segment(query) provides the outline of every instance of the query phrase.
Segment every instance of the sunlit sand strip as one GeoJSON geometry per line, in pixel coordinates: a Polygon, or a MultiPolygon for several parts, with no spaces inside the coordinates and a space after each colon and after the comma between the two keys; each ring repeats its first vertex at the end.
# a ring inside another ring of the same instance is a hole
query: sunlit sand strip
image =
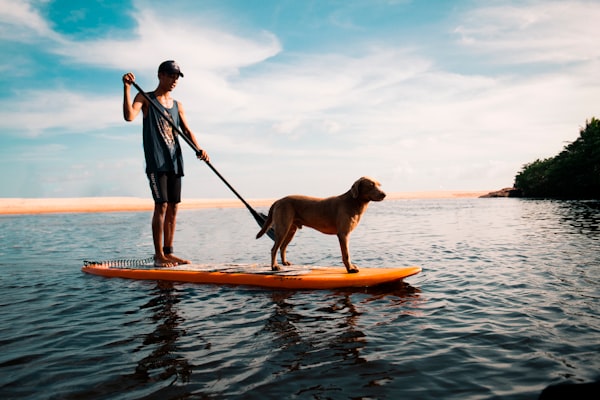
{"type": "Polygon", "coordinates": [[[152,209],[152,201],[147,199],[132,198],[126,197],[95,197],[91,198],[4,198],[0,199],[0,214],[30,214],[53,213],[86,212],[127,211],[139,211],[152,209]]]}
{"type": "Polygon", "coordinates": [[[441,199],[464,198],[477,198],[486,194],[490,193],[490,190],[480,191],[432,191],[410,192],[406,192],[388,193],[386,200],[399,200],[422,199],[441,199]]]}
{"type": "MultiPolygon", "coordinates": [[[[0,215],[15,214],[73,213],[102,212],[151,211],[154,205],[152,199],[135,198],[131,197],[85,197],[83,198],[0,198],[0,215]]],[[[430,192],[405,192],[388,194],[386,200],[439,199],[464,198],[476,198],[490,191],[432,191],[430,192]]],[[[184,199],[180,205],[179,209],[226,208],[235,208],[245,206],[237,199],[184,199]]],[[[248,203],[253,207],[268,207],[273,203],[274,199],[247,199],[248,203]]]]}
{"type": "MultiPolygon", "coordinates": [[[[55,213],[69,213],[135,211],[152,211],[154,206],[152,199],[147,199],[127,197],[91,197],[87,198],[0,198],[0,214],[32,214],[55,213]]],[[[189,199],[183,201],[180,205],[179,209],[223,208],[244,207],[238,199],[189,199]]],[[[259,200],[246,200],[254,207],[269,207],[273,200],[257,199],[259,200]]]]}

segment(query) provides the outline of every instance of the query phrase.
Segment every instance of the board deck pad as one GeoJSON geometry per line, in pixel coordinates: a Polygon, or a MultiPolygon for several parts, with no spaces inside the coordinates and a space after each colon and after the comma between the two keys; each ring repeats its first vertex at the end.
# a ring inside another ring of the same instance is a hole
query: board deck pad
{"type": "Polygon", "coordinates": [[[286,289],[328,289],[350,287],[370,287],[398,281],[421,272],[421,268],[416,266],[393,268],[374,268],[362,267],[358,273],[348,273],[344,267],[298,265],[282,266],[282,271],[272,271],[269,264],[253,264],[231,263],[209,264],[186,264],[173,267],[161,268],[154,267],[151,263],[131,266],[125,265],[116,265],[110,262],[85,262],[82,271],[91,274],[109,277],[114,277],[143,280],[160,280],[211,284],[244,285],[286,289]]]}

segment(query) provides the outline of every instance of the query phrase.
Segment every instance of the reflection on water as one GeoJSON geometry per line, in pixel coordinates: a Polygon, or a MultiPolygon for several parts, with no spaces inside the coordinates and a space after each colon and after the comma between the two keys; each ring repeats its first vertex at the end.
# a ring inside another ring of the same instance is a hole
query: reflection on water
{"type": "Polygon", "coordinates": [[[600,201],[566,201],[564,202],[559,202],[558,205],[561,221],[569,225],[577,232],[587,236],[593,240],[599,240],[600,238],[598,231],[600,227],[600,201]]]}
{"type": "Polygon", "coordinates": [[[157,380],[168,380],[172,378],[171,384],[178,381],[182,383],[189,382],[192,367],[185,358],[178,355],[177,341],[181,336],[185,335],[185,331],[178,326],[185,320],[177,314],[176,304],[180,301],[171,282],[158,282],[155,295],[149,302],[140,308],[150,308],[153,312],[151,318],[156,329],[144,338],[143,345],[153,348],[150,354],[139,361],[133,377],[142,382],[149,382],[157,380]]]}
{"type": "MultiPolygon", "coordinates": [[[[275,291],[256,288],[132,281],[91,276],[80,272],[82,259],[144,258],[152,252],[148,213],[80,214],[0,217],[1,256],[0,327],[0,397],[24,399],[70,399],[327,398],[338,399],[365,398],[473,399],[492,398],[532,399],[550,384],[566,382],[580,383],[598,380],[600,323],[600,203],[511,199],[389,201],[372,205],[351,238],[353,260],[362,267],[420,265],[424,272],[396,285],[358,290],[312,291],[275,291]]],[[[180,255],[202,262],[268,262],[269,240],[254,240],[256,225],[244,209],[183,210],[178,223],[177,248],[180,255]]],[[[289,248],[290,257],[300,263],[340,265],[338,240],[303,229],[289,248]]]]}
{"type": "Polygon", "coordinates": [[[351,389],[351,382],[363,382],[365,394],[379,392],[391,378],[379,375],[387,368],[385,363],[379,366],[370,362],[370,355],[362,353],[372,340],[368,331],[378,324],[386,324],[384,313],[378,315],[365,315],[381,307],[399,316],[404,313],[406,302],[416,304],[419,300],[419,290],[405,283],[400,283],[381,287],[356,290],[338,290],[332,293],[319,291],[311,292],[296,292],[292,291],[274,292],[270,295],[274,306],[261,334],[273,334],[274,349],[279,349],[268,357],[261,368],[270,370],[272,375],[268,380],[261,382],[244,394],[248,398],[260,398],[264,387],[276,382],[277,386],[268,386],[268,393],[274,398],[304,397],[311,398],[360,398],[359,391],[351,389]]]}
{"type": "MultiPolygon", "coordinates": [[[[132,361],[138,359],[137,364],[131,366],[134,370],[130,373],[117,375],[90,390],[79,391],[63,394],[61,398],[73,399],[108,398],[133,398],[154,392],[165,384],[169,387],[175,387],[175,390],[168,390],[164,396],[158,394],[158,398],[172,398],[184,395],[188,391],[180,389],[182,384],[188,383],[192,374],[193,366],[188,360],[178,344],[181,337],[186,335],[186,331],[180,325],[185,321],[178,313],[177,305],[181,300],[172,282],[156,282],[155,288],[148,292],[149,300],[134,310],[128,311],[123,314],[132,319],[123,321],[123,326],[133,326],[150,327],[154,329],[149,333],[137,333],[132,337],[123,337],[122,342],[135,342],[139,343],[136,347],[131,349],[129,357],[132,361]],[[145,318],[139,321],[140,314],[145,318]]],[[[112,343],[111,346],[118,346],[118,343],[112,343]]],[[[81,355],[84,360],[86,355],[81,355]]]]}
{"type": "Polygon", "coordinates": [[[302,364],[307,364],[305,360],[315,348],[325,347],[343,361],[351,360],[356,363],[360,361],[359,353],[364,341],[364,335],[356,324],[360,314],[351,302],[349,295],[338,296],[331,299],[329,304],[319,304],[312,308],[304,307],[303,311],[295,312],[295,305],[291,302],[285,301],[292,297],[293,292],[281,292],[273,294],[273,301],[276,306],[273,315],[268,319],[265,329],[276,334],[276,338],[279,343],[278,347],[287,349],[294,348],[292,352],[294,359],[286,361],[283,366],[291,371],[300,369],[302,364]]]}

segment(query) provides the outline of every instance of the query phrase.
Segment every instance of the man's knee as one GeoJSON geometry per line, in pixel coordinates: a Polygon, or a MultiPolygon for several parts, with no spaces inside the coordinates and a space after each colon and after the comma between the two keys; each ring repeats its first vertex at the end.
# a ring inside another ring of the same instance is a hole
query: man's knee
{"type": "Polygon", "coordinates": [[[159,202],[161,203],[155,203],[154,212],[157,213],[164,215],[167,212],[168,208],[168,203],[164,202],[159,202]]]}

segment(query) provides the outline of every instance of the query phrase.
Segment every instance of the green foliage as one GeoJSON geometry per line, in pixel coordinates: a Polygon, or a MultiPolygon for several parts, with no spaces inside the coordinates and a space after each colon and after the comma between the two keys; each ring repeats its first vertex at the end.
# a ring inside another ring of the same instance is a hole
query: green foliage
{"type": "Polygon", "coordinates": [[[554,157],[543,160],[537,160],[532,163],[524,165],[522,169],[515,178],[514,188],[520,189],[525,197],[563,198],[564,199],[600,199],[600,121],[593,117],[580,132],[580,136],[575,141],[564,147],[563,151],[554,157]]]}

